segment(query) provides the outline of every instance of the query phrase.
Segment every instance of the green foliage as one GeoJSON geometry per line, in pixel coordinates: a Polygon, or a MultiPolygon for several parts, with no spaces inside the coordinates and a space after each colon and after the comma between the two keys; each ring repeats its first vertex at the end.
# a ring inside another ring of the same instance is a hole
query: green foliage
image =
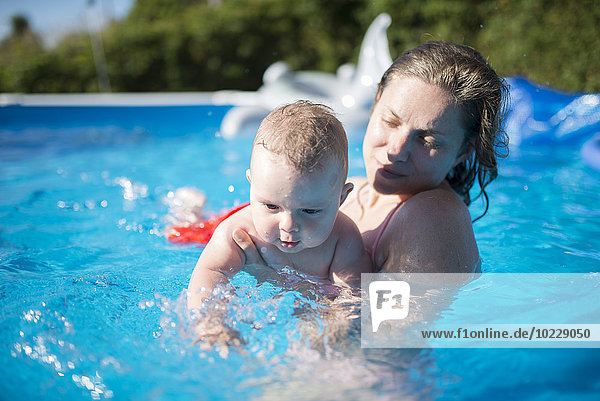
{"type": "Polygon", "coordinates": [[[498,2],[498,8],[488,19],[487,24],[475,44],[484,52],[490,55],[491,61],[500,73],[506,75],[524,75],[535,81],[568,90],[600,91],[600,29],[600,2],[591,0],[573,2],[567,1],[530,0],[521,2],[505,0],[498,2]]]}
{"type": "MultiPolygon", "coordinates": [[[[444,39],[473,46],[489,59],[502,76],[523,75],[541,83],[568,90],[600,91],[600,36],[598,32],[600,8],[597,0],[569,1],[532,0],[252,0],[138,0],[127,17],[108,26],[102,33],[109,77],[113,91],[209,91],[221,89],[255,90],[261,85],[263,72],[274,61],[285,60],[293,70],[316,70],[334,72],[340,64],[356,61],[361,40],[369,24],[381,11],[392,15],[392,25],[388,30],[391,55],[395,57],[405,50],[428,40],[444,39]]],[[[53,49],[45,50],[22,17],[14,17],[12,35],[0,43],[0,92],[78,92],[97,91],[98,87],[90,39],[87,33],[72,34],[53,49]]]]}
{"type": "Polygon", "coordinates": [[[11,18],[12,34],[15,37],[20,37],[26,34],[30,31],[29,23],[26,17],[20,15],[16,15],[11,18]]]}

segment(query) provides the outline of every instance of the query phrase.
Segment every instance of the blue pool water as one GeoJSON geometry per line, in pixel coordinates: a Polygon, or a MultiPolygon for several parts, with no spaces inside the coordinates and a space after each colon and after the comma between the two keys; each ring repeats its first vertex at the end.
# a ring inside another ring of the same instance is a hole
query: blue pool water
{"type": "MultiPolygon", "coordinates": [[[[234,400],[247,399],[333,400],[462,399],[597,400],[600,394],[600,349],[470,349],[362,350],[356,332],[334,342],[320,337],[312,341],[304,335],[308,326],[318,333],[327,332],[329,322],[321,317],[331,312],[323,302],[267,281],[258,285],[253,276],[243,271],[233,280],[239,296],[232,300],[226,318],[241,334],[245,344],[229,350],[193,346],[190,322],[180,297],[201,250],[195,247],[171,245],[163,237],[168,209],[165,198],[178,187],[195,186],[207,193],[207,209],[217,211],[248,199],[248,184],[243,174],[248,165],[251,137],[227,141],[217,136],[218,124],[229,107],[197,106],[120,108],[102,107],[58,108],[10,106],[0,109],[0,395],[6,399],[112,399],[234,400]]],[[[537,143],[512,149],[510,157],[501,163],[500,178],[489,187],[491,203],[488,215],[474,225],[485,272],[597,272],[600,267],[600,173],[587,166],[580,156],[580,143],[537,143]]],[[[350,175],[362,175],[361,141],[352,134],[350,175]]],[[[513,291],[544,294],[545,288],[516,287],[513,291]]],[[[471,207],[473,216],[479,216],[483,206],[478,201],[471,207]]]]}

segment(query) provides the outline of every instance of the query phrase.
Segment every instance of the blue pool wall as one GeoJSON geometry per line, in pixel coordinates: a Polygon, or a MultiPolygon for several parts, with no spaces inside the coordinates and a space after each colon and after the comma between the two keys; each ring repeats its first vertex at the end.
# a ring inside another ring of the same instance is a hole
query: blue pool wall
{"type": "Polygon", "coordinates": [[[34,106],[12,105],[0,107],[0,129],[10,131],[19,131],[39,128],[52,129],[60,129],[80,127],[99,127],[114,126],[124,130],[145,129],[159,136],[168,136],[195,133],[216,132],[225,114],[230,110],[231,106],[208,105],[201,105],[125,106],[34,106]]]}
{"type": "MultiPolygon", "coordinates": [[[[50,130],[83,127],[115,127],[120,131],[142,130],[157,136],[172,136],[194,134],[218,135],[221,122],[229,110],[236,106],[250,105],[257,102],[259,98],[255,92],[232,93],[220,97],[231,100],[231,104],[216,104],[214,94],[202,93],[94,94],[32,95],[0,95],[0,130],[4,133],[16,133],[27,130],[50,130]]],[[[521,77],[506,78],[511,93],[504,125],[509,136],[511,148],[530,146],[552,146],[563,145],[576,147],[582,151],[578,155],[588,167],[600,171],[600,93],[570,93],[559,91],[547,85],[540,85],[521,77]]],[[[354,141],[362,139],[362,132],[349,132],[349,137],[354,141]]]]}

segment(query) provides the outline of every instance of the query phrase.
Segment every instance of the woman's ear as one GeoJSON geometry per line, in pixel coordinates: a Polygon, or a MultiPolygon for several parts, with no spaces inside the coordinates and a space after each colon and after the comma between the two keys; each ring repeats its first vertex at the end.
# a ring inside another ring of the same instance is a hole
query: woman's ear
{"type": "Polygon", "coordinates": [[[252,184],[251,175],[251,171],[252,170],[248,169],[246,171],[246,177],[250,184],[251,182],[252,184]]]}
{"type": "Polygon", "coordinates": [[[353,190],[354,186],[354,184],[350,183],[346,183],[342,189],[342,191],[340,199],[340,205],[344,204],[343,203],[346,199],[349,193],[353,190]]]}
{"type": "Polygon", "coordinates": [[[475,150],[473,145],[470,143],[468,143],[463,146],[462,152],[458,155],[453,164],[453,168],[459,164],[466,160],[473,154],[475,150]]]}

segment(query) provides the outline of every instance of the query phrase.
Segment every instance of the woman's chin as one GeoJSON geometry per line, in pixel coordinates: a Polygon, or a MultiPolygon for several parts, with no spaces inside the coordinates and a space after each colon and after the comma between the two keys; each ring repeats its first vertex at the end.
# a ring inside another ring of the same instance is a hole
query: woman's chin
{"type": "Polygon", "coordinates": [[[403,197],[410,197],[419,193],[437,188],[445,182],[439,184],[419,183],[410,182],[407,180],[393,180],[393,181],[382,179],[376,177],[373,181],[371,185],[374,190],[380,194],[385,195],[397,195],[403,197]]]}
{"type": "Polygon", "coordinates": [[[372,184],[373,189],[377,192],[384,195],[391,195],[398,194],[402,192],[402,187],[398,185],[394,185],[383,180],[379,180],[375,179],[372,184]]]}

